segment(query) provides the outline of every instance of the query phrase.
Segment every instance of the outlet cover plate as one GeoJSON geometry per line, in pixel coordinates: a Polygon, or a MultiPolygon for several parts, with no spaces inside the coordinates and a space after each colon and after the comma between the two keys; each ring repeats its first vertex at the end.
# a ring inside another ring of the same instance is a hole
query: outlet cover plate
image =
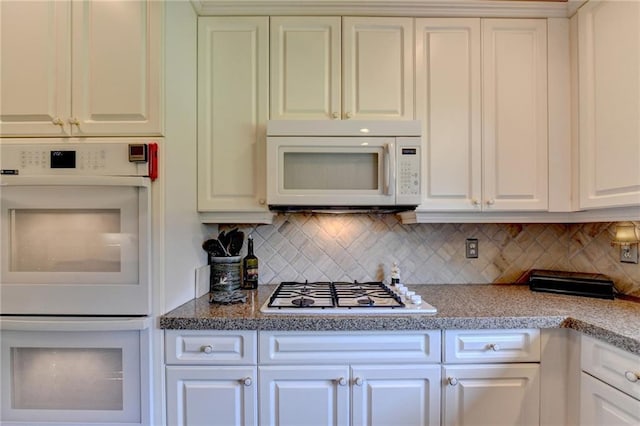
{"type": "Polygon", "coordinates": [[[630,244],[632,245],[624,246],[620,246],[620,262],[627,263],[631,263],[638,264],[638,244],[630,244]]]}
{"type": "Polygon", "coordinates": [[[465,252],[466,258],[478,258],[479,248],[478,243],[478,239],[474,238],[468,238],[465,242],[465,252]]]}

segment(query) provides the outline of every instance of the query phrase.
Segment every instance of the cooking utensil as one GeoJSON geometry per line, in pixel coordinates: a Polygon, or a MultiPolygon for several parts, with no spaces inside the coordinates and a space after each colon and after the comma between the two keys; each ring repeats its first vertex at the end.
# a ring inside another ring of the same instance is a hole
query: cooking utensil
{"type": "Polygon", "coordinates": [[[231,256],[235,256],[239,255],[243,245],[244,241],[244,233],[240,231],[236,228],[229,232],[227,235],[229,242],[227,249],[231,256]]]}

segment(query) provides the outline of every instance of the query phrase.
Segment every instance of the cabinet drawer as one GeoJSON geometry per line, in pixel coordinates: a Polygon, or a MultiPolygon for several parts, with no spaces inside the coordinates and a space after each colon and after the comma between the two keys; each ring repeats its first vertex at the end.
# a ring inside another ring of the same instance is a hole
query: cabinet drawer
{"type": "Polygon", "coordinates": [[[220,365],[235,364],[257,364],[257,331],[208,331],[186,330],[165,330],[166,364],[216,364],[220,365]]]}
{"type": "Polygon", "coordinates": [[[535,362],[539,362],[540,358],[540,334],[538,329],[509,329],[505,330],[448,330],[444,332],[444,361],[449,363],[535,362]]]}
{"type": "Polygon", "coordinates": [[[605,342],[583,335],[581,346],[581,364],[582,370],[598,378],[616,388],[632,396],[637,399],[640,399],[640,356],[617,348],[605,342]]]}
{"type": "Polygon", "coordinates": [[[315,333],[266,331],[259,334],[259,359],[261,364],[300,364],[304,363],[325,364],[340,362],[352,363],[357,362],[390,362],[397,363],[410,362],[414,363],[423,362],[436,363],[440,362],[441,344],[440,330],[421,332],[395,332],[391,333],[353,332],[325,332],[315,333]]]}

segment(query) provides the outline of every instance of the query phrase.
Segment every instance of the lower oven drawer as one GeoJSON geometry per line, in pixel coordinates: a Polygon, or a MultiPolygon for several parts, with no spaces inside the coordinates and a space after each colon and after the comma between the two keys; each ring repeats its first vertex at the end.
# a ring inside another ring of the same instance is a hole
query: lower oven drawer
{"type": "MultiPolygon", "coordinates": [[[[148,329],[134,330],[119,329],[123,321],[116,321],[112,330],[85,330],[92,327],[90,321],[89,326],[77,324],[76,332],[68,323],[63,327],[66,331],[34,330],[8,330],[3,326],[0,354],[0,364],[2,375],[0,422],[3,426],[16,425],[93,425],[144,425],[149,423],[149,374],[141,367],[149,365],[148,329]]],[[[52,321],[41,328],[51,328],[52,321]]],[[[106,324],[102,321],[101,329],[106,324]]]]}

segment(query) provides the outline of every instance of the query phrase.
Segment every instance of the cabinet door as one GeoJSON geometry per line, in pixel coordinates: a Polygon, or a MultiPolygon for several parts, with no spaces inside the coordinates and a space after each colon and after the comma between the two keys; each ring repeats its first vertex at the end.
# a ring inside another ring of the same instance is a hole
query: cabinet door
{"type": "Polygon", "coordinates": [[[580,208],[592,208],[640,205],[640,31],[640,1],[590,1],[578,11],[579,96],[580,208]]]}
{"type": "Polygon", "coordinates": [[[315,425],[323,426],[332,425],[339,426],[349,424],[349,368],[345,366],[268,366],[259,368],[260,424],[265,426],[274,425],[284,426],[315,425]]]}
{"type": "Polygon", "coordinates": [[[483,208],[490,210],[546,210],[548,206],[547,65],[546,20],[537,19],[487,19],[482,21],[483,66],[483,130],[484,186],[483,208]]]}
{"type": "Polygon", "coordinates": [[[589,425],[608,426],[636,425],[640,424],[640,401],[629,396],[583,372],[581,375],[580,408],[580,424],[585,426],[589,425]]]}
{"type": "Polygon", "coordinates": [[[343,22],[343,117],[349,119],[403,119],[410,120],[414,118],[413,103],[413,77],[413,18],[363,17],[344,17],[343,22]]]}
{"type": "MultiPolygon", "coordinates": [[[[269,24],[268,17],[207,17],[199,19],[198,66],[198,210],[204,212],[230,213],[229,220],[238,220],[234,212],[268,212],[265,200],[266,187],[265,156],[265,130],[268,106],[268,89],[269,24]]],[[[219,222],[224,222],[225,218],[219,218],[219,222]]]]}
{"type": "Polygon", "coordinates": [[[72,115],[63,118],[71,125],[72,132],[77,135],[109,135],[114,136],[137,135],[161,135],[161,95],[162,3],[153,0],[139,1],[118,0],[109,2],[99,1],[73,2],[72,9],[73,36],[72,73],[73,77],[72,96],[72,115]]]}
{"type": "Polygon", "coordinates": [[[61,1],[2,1],[0,5],[0,128],[1,136],[67,136],[69,126],[62,126],[69,115],[71,106],[70,95],[71,76],[70,71],[70,33],[70,3],[61,1]]]}
{"type": "Polygon", "coordinates": [[[422,207],[432,210],[471,210],[480,208],[482,177],[480,87],[480,19],[459,19],[425,18],[416,20],[416,118],[421,120],[424,147],[423,152],[424,170],[422,207]]]}
{"type": "Polygon", "coordinates": [[[377,365],[375,366],[352,366],[352,377],[353,425],[440,425],[440,365],[377,365]]]}
{"type": "Polygon", "coordinates": [[[336,119],[341,117],[341,21],[339,17],[271,17],[270,60],[271,100],[270,119],[336,119]]]}
{"type": "Polygon", "coordinates": [[[443,378],[445,382],[443,409],[443,425],[538,425],[540,404],[539,364],[477,364],[475,365],[448,365],[443,368],[443,378]]]}
{"type": "Polygon", "coordinates": [[[256,367],[185,366],[181,367],[169,366],[166,368],[167,380],[167,424],[175,426],[196,426],[213,425],[228,426],[233,425],[240,426],[257,425],[257,387],[255,383],[256,373],[256,367]]]}

